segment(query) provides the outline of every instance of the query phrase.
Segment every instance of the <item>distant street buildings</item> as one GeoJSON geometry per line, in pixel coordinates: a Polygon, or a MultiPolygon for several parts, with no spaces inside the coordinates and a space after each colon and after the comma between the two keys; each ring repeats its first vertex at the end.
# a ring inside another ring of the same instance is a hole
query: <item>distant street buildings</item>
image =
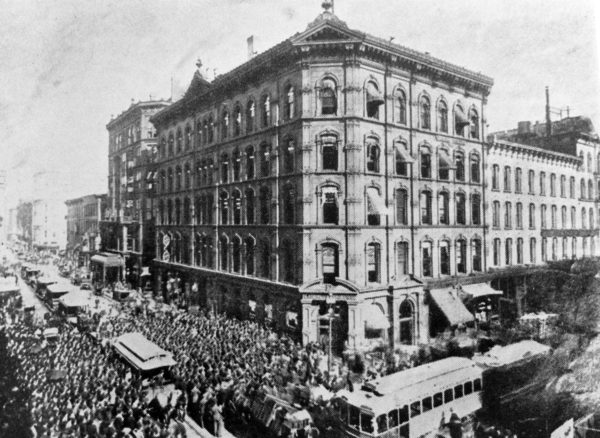
{"type": "Polygon", "coordinates": [[[99,225],[102,214],[106,207],[106,194],[94,194],[68,200],[65,203],[67,207],[67,245],[66,247],[67,255],[78,261],[79,266],[89,266],[90,257],[98,250],[101,242],[99,229],[99,225]]]}

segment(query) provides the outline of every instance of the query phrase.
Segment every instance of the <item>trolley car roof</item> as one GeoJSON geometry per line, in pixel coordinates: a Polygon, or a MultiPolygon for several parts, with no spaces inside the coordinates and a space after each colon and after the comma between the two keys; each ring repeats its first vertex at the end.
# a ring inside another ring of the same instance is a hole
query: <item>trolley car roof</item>
{"type": "Polygon", "coordinates": [[[114,340],[113,346],[126,361],[136,368],[142,371],[148,371],[159,368],[172,366],[177,363],[173,358],[171,353],[161,348],[138,332],[133,332],[122,335],[114,340]]]}

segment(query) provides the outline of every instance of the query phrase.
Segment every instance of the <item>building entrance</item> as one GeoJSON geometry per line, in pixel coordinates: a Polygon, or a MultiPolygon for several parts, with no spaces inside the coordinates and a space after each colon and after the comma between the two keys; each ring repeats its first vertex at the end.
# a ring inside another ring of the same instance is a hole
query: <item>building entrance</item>
{"type": "Polygon", "coordinates": [[[341,355],[344,351],[346,342],[348,338],[348,306],[346,302],[342,301],[338,301],[333,304],[328,304],[324,301],[314,301],[312,304],[319,307],[318,328],[318,339],[324,351],[328,351],[329,345],[329,337],[331,334],[331,340],[332,352],[336,355],[341,355]],[[328,311],[331,307],[332,312],[328,311]]]}

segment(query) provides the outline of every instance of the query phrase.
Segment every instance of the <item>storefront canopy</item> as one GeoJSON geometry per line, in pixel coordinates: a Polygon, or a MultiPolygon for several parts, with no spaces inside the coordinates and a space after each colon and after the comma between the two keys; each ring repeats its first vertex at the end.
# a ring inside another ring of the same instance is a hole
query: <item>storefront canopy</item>
{"type": "Polygon", "coordinates": [[[111,255],[106,254],[106,255],[97,254],[97,255],[92,256],[91,261],[104,265],[106,267],[122,267],[125,263],[123,258],[118,255],[111,254],[111,255]]]}
{"type": "Polygon", "coordinates": [[[121,356],[135,368],[141,371],[149,371],[161,368],[173,366],[177,363],[173,358],[171,353],[161,348],[149,340],[137,331],[131,333],[127,333],[119,337],[113,342],[113,346],[121,356]]]}
{"type": "Polygon", "coordinates": [[[472,298],[476,298],[484,296],[501,295],[504,293],[499,290],[494,289],[486,283],[476,283],[478,284],[463,285],[461,286],[462,290],[472,298]]]}
{"type": "Polygon", "coordinates": [[[414,163],[415,161],[408,151],[403,145],[398,145],[397,150],[403,162],[408,163],[414,163]]]}
{"type": "Polygon", "coordinates": [[[458,295],[457,291],[452,288],[445,288],[443,289],[432,289],[430,293],[433,300],[439,308],[444,314],[448,320],[451,326],[454,326],[474,321],[474,317],[468,310],[458,295]]]}
{"type": "Polygon", "coordinates": [[[374,304],[367,304],[363,309],[363,318],[365,322],[365,328],[372,330],[386,330],[390,328],[390,324],[387,318],[383,312],[380,307],[374,304]]]}
{"type": "Polygon", "coordinates": [[[369,209],[369,214],[388,215],[389,211],[386,205],[384,200],[379,193],[376,188],[368,187],[367,190],[367,196],[369,201],[368,205],[369,209]]]}

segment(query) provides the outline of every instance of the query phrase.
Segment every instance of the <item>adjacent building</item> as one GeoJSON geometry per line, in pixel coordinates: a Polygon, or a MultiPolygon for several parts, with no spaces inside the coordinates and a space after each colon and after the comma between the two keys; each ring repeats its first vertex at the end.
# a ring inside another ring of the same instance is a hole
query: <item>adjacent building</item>
{"type": "MultiPolygon", "coordinates": [[[[199,295],[199,301],[215,310],[267,322],[307,342],[324,340],[332,318],[334,349],[362,349],[380,342],[395,346],[428,342],[430,334],[430,305],[432,301],[453,325],[472,317],[459,299],[456,283],[476,283],[479,274],[486,272],[484,194],[484,120],[486,99],[494,82],[488,77],[353,29],[330,12],[325,1],[325,11],[304,30],[211,82],[196,73],[184,97],[151,117],[158,134],[156,214],[156,287],[168,298],[170,294],[199,295]]],[[[489,292],[489,285],[475,285],[471,288],[489,292]]]]}
{"type": "Polygon", "coordinates": [[[92,194],[65,201],[67,208],[67,245],[66,247],[67,255],[77,260],[79,266],[89,266],[90,256],[98,251],[101,240],[99,229],[99,225],[102,214],[106,207],[107,194],[92,194]]]}
{"type": "MultiPolygon", "coordinates": [[[[126,269],[120,270],[123,279],[136,288],[140,283],[140,278],[145,269],[149,267],[154,255],[154,222],[152,202],[152,194],[154,190],[154,159],[157,141],[155,127],[148,121],[152,115],[170,103],[166,101],[151,101],[132,102],[131,106],[107,124],[109,136],[108,161],[108,194],[101,220],[101,250],[113,255],[112,259],[124,259],[126,269]]],[[[97,258],[99,263],[112,263],[110,255],[105,255],[97,258]]]]}

